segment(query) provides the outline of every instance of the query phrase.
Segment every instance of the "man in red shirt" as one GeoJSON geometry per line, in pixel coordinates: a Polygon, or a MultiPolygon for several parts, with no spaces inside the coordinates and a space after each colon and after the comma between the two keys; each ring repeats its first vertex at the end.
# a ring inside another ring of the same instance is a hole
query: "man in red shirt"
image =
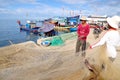
{"type": "Polygon", "coordinates": [[[83,17],[81,17],[80,21],[82,22],[79,24],[78,25],[77,33],[78,37],[76,45],[76,55],[78,56],[81,48],[82,53],[81,54],[84,58],[85,56],[86,52],[85,54],[86,46],[86,40],[90,30],[90,25],[86,23],[87,19],[84,15],[83,17]]]}

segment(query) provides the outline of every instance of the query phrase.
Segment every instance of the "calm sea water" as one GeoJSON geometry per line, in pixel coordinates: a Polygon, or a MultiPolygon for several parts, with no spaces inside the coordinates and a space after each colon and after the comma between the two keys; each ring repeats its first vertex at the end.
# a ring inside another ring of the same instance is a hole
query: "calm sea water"
{"type": "MultiPolygon", "coordinates": [[[[24,31],[20,31],[19,26],[17,23],[17,20],[15,19],[0,19],[0,47],[2,47],[6,46],[11,45],[11,41],[14,45],[15,44],[27,41],[35,41],[36,43],[37,39],[41,36],[37,35],[24,31]]],[[[26,20],[21,20],[21,21],[24,25],[26,22],[26,20]]]]}

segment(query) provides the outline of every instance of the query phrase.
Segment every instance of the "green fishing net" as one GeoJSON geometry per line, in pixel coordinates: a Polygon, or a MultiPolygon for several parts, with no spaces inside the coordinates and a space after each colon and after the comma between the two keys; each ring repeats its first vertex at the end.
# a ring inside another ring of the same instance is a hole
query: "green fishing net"
{"type": "Polygon", "coordinates": [[[61,37],[57,36],[55,37],[53,37],[51,41],[51,46],[55,46],[64,45],[64,42],[61,37]]]}
{"type": "Polygon", "coordinates": [[[59,46],[64,45],[66,40],[68,40],[76,38],[77,36],[76,32],[72,32],[70,33],[62,34],[58,36],[50,37],[44,40],[46,41],[50,41],[50,46],[59,46]]]}

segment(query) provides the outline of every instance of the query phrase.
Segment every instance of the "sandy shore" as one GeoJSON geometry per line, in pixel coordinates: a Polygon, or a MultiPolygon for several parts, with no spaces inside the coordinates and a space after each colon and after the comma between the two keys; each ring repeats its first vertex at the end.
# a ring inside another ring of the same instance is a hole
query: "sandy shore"
{"type": "MultiPolygon", "coordinates": [[[[97,75],[92,72],[89,70],[88,69],[84,63],[84,59],[86,59],[80,56],[82,55],[76,56],[75,57],[75,52],[76,38],[74,39],[66,40],[65,45],[59,46],[51,46],[47,47],[41,46],[36,45],[35,43],[31,41],[23,43],[17,44],[13,44],[13,45],[1,48],[0,49],[0,80],[120,80],[119,78],[120,74],[120,48],[117,48],[118,53],[117,57],[113,63],[109,62],[109,60],[107,60],[105,53],[106,53],[105,46],[99,47],[92,49],[87,49],[86,52],[86,58],[94,68],[97,74],[97,75]],[[101,65],[104,64],[104,68],[101,68],[101,65]]],[[[87,43],[87,47],[91,44],[95,42],[100,39],[94,39],[94,37],[91,29],[91,31],[88,37],[87,43]]],[[[104,34],[104,30],[100,35],[100,37],[104,34]]]]}

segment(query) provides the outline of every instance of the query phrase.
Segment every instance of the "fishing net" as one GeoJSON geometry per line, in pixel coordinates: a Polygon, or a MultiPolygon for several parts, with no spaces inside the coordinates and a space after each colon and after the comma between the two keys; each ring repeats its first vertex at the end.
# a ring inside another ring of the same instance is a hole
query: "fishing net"
{"type": "Polygon", "coordinates": [[[76,32],[70,32],[72,33],[68,33],[60,35],[60,36],[62,39],[64,41],[77,38],[77,36],[76,32]]]}
{"type": "Polygon", "coordinates": [[[59,37],[53,37],[51,41],[51,46],[55,46],[64,45],[64,42],[61,37],[57,36],[59,37]]]}
{"type": "MultiPolygon", "coordinates": [[[[58,35],[60,36],[49,37],[41,41],[44,42],[49,41],[50,43],[49,47],[50,46],[59,46],[64,45],[65,41],[68,40],[73,39],[77,37],[76,34],[76,32],[71,32],[73,33],[69,33],[58,35]]],[[[39,44],[39,43],[38,42],[38,44],[39,44]]]]}
{"type": "Polygon", "coordinates": [[[55,46],[64,45],[65,41],[69,39],[73,39],[76,38],[76,33],[74,31],[73,33],[61,34],[63,35],[56,36],[52,38],[51,42],[51,46],[55,46]]]}
{"type": "MultiPolygon", "coordinates": [[[[119,75],[120,77],[120,48],[117,49],[118,53],[119,52],[117,57],[113,63],[110,63],[106,57],[106,46],[100,47],[100,46],[93,49],[87,49],[86,52],[86,56],[84,59],[80,54],[79,56],[75,56],[75,50],[76,42],[77,38],[76,33],[65,33],[67,34],[62,34],[58,36],[51,37],[45,38],[40,38],[40,42],[39,40],[38,44],[41,44],[41,42],[44,42],[43,45],[46,44],[48,45],[50,40],[51,41],[51,45],[48,47],[43,47],[42,45],[38,46],[35,43],[31,42],[24,43],[20,44],[13,44],[10,40],[9,42],[13,45],[3,48],[1,48],[0,51],[3,54],[0,54],[0,80],[18,80],[18,78],[21,78],[21,80],[32,80],[36,79],[43,80],[120,80],[119,75]],[[89,61],[90,65],[90,66],[85,65],[84,63],[86,58],[89,61]],[[64,42],[61,43],[61,44],[59,43],[59,40],[64,42]],[[57,46],[60,45],[62,44],[66,44],[63,46],[57,46]],[[31,77],[26,77],[25,75],[29,75],[31,77]],[[52,44],[53,42],[55,46],[51,46],[52,44]],[[36,76],[32,74],[37,74],[36,76]],[[49,41],[45,41],[45,40],[49,40],[49,41]],[[92,65],[92,69],[90,69],[91,67],[92,65]],[[12,71],[12,75],[11,73],[12,71]]],[[[87,40],[90,44],[96,41],[93,36],[92,31],[88,37],[88,40],[87,40]]],[[[100,37],[102,36],[101,34],[100,37]]]]}

